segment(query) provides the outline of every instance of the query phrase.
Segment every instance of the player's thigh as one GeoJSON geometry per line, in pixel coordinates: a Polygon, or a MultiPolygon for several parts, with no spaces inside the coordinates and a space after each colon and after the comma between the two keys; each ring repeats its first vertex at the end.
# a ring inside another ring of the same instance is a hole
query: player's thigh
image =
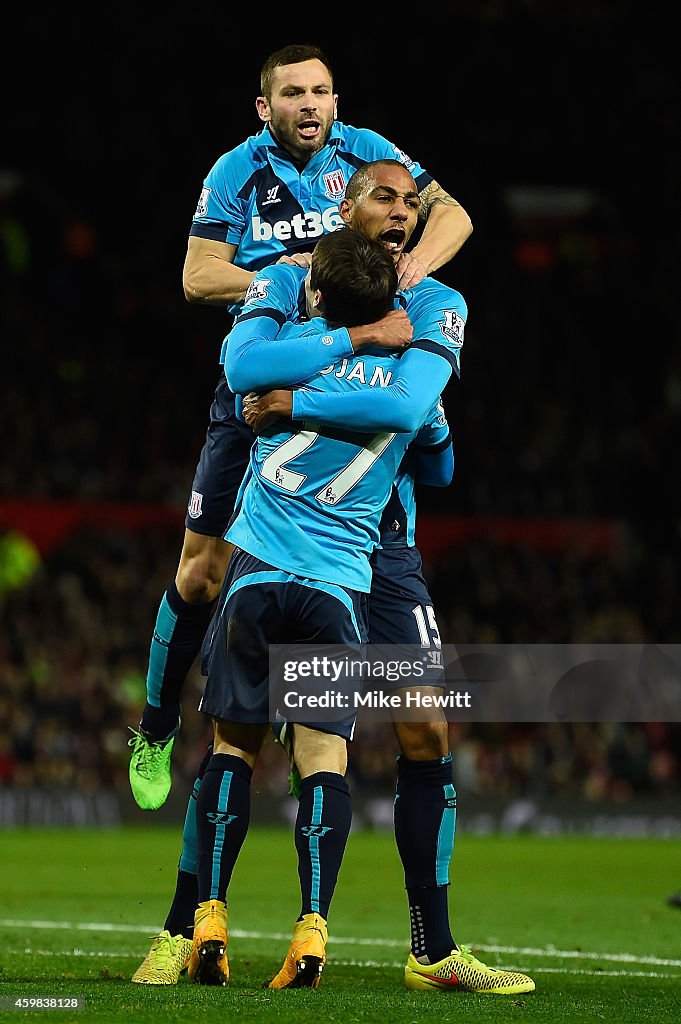
{"type": "Polygon", "coordinates": [[[237,419],[235,409],[235,397],[228,387],[225,377],[221,373],[210,412],[210,418],[205,440],[196,469],[188,502],[185,523],[186,528],[196,534],[217,538],[224,537],[233,513],[239,490],[247,466],[254,435],[246,424],[237,419]]]}
{"type": "MultiPolygon", "coordinates": [[[[449,727],[444,713],[441,709],[430,708],[426,711],[420,710],[420,720],[408,721],[408,711],[401,711],[402,719],[393,721],[393,727],[400,751],[408,759],[417,761],[432,760],[447,756],[449,752],[449,727]]],[[[428,687],[418,687],[420,695],[435,695],[442,692],[440,688],[428,687]]],[[[407,692],[413,693],[415,688],[408,690],[396,691],[404,703],[407,692]]]]}
{"type": "Polygon", "coordinates": [[[422,568],[420,555],[415,547],[377,552],[372,560],[372,585],[368,601],[369,644],[374,645],[400,646],[437,652],[441,646],[441,638],[433,604],[422,568]]]}
{"type": "Polygon", "coordinates": [[[272,719],[270,708],[270,645],[281,643],[286,635],[285,584],[277,579],[278,570],[236,547],[231,558],[218,604],[204,643],[202,669],[207,678],[200,709],[214,718],[255,725],[269,723],[272,719]]]}
{"type": "Polygon", "coordinates": [[[440,695],[445,684],[440,635],[433,605],[422,569],[420,554],[415,548],[382,551],[374,558],[372,586],[368,604],[369,649],[376,658],[380,653],[372,648],[378,647],[383,658],[406,665],[415,664],[419,674],[382,685],[401,700],[398,707],[391,711],[394,729],[401,754],[413,760],[428,760],[447,755],[449,746],[448,725],[443,709],[420,703],[410,710],[405,699],[407,692],[430,696],[440,695]]]}
{"type": "MultiPolygon", "coordinates": [[[[303,778],[318,771],[332,771],[344,775],[347,765],[346,741],[353,737],[357,706],[353,694],[362,690],[361,663],[367,636],[367,595],[332,584],[307,580],[289,586],[287,607],[289,627],[286,646],[280,653],[279,664],[288,663],[288,678],[299,660],[305,663],[306,671],[299,673],[293,683],[283,682],[280,688],[277,709],[278,715],[292,724],[296,764],[303,778]],[[310,699],[323,699],[319,704],[310,703],[310,699]],[[359,669],[355,674],[350,666],[354,665],[359,669]]],[[[283,679],[285,674],[281,671],[276,674],[283,679]]]]}
{"type": "Polygon", "coordinates": [[[216,754],[226,754],[239,757],[247,763],[250,767],[254,768],[262,745],[269,728],[269,723],[254,724],[226,721],[219,719],[214,719],[214,749],[216,754]]]}
{"type": "Polygon", "coordinates": [[[298,723],[293,726],[295,757],[296,766],[302,779],[322,771],[345,775],[347,768],[347,746],[345,736],[298,723]]]}

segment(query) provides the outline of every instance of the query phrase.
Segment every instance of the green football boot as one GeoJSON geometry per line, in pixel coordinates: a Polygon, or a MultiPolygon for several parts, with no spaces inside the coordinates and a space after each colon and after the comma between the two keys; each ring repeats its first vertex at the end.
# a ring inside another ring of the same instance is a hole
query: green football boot
{"type": "Polygon", "coordinates": [[[143,729],[135,730],[130,727],[133,734],[127,744],[133,748],[129,768],[129,777],[132,793],[136,802],[141,809],[151,811],[156,810],[164,804],[170,791],[172,782],[171,777],[170,764],[173,746],[179,729],[179,724],[172,734],[164,740],[156,741],[143,729]]]}
{"type": "Polygon", "coordinates": [[[298,768],[295,763],[293,749],[293,739],[291,726],[282,717],[278,716],[272,724],[272,730],[275,737],[275,741],[281,745],[289,759],[290,764],[289,781],[289,794],[300,800],[301,778],[298,768]]]}

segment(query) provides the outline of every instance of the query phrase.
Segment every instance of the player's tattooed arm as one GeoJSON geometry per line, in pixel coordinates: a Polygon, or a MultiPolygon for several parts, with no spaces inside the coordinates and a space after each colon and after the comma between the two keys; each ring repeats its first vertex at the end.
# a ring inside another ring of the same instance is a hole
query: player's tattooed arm
{"type": "Polygon", "coordinates": [[[433,181],[418,194],[421,201],[420,217],[426,218],[420,240],[410,253],[402,255],[410,258],[409,265],[398,264],[400,287],[404,289],[414,287],[426,275],[432,273],[451,260],[468,238],[473,230],[470,218],[459,202],[447,193],[436,181],[433,181]]]}
{"type": "Polygon", "coordinates": [[[444,190],[437,181],[433,180],[419,193],[419,198],[421,202],[421,206],[419,212],[420,219],[426,220],[434,204],[440,203],[446,206],[461,208],[461,204],[444,190]]]}

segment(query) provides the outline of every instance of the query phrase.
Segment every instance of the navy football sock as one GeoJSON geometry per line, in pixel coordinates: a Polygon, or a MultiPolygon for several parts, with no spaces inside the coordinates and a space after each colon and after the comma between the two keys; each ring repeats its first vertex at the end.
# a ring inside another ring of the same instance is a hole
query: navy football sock
{"type": "Polygon", "coordinates": [[[187,676],[200,650],[213,613],[215,601],[197,605],[191,605],[184,601],[174,582],[168,588],[160,603],[150,648],[146,685],[147,701],[141,718],[141,727],[155,739],[165,739],[177,723],[181,692],[187,676]],[[154,713],[154,709],[160,709],[162,714],[154,713]],[[169,713],[162,713],[166,707],[169,713]]]}
{"type": "Polygon", "coordinates": [[[181,934],[186,938],[193,938],[194,915],[198,902],[198,882],[197,875],[180,869],[177,876],[174,898],[164,925],[164,929],[168,930],[171,935],[181,934]]]}
{"type": "Polygon", "coordinates": [[[456,816],[456,795],[452,781],[452,756],[425,761],[414,761],[399,755],[398,760],[398,774],[394,813],[395,837],[404,872],[409,903],[413,954],[418,957],[427,956],[431,963],[440,960],[456,947],[449,924],[448,907],[449,870],[454,843],[456,816]]]}
{"type": "Polygon", "coordinates": [[[458,947],[451,935],[448,912],[447,886],[408,889],[411,938],[411,948],[415,957],[420,958],[426,957],[429,963],[437,963],[458,947]]]}
{"type": "Polygon", "coordinates": [[[209,762],[201,784],[196,805],[198,901],[203,902],[212,899],[226,901],[226,893],[236,861],[247,833],[250,815],[250,786],[252,770],[241,757],[224,754],[213,754],[209,762]]]}
{"type": "Polygon", "coordinates": [[[146,702],[141,716],[140,727],[152,740],[164,740],[168,738],[176,731],[181,712],[181,705],[177,703],[167,704],[161,707],[155,707],[146,702]]]}
{"type": "Polygon", "coordinates": [[[318,772],[302,781],[294,835],[297,853],[302,904],[300,917],[316,911],[326,920],[350,830],[352,814],[350,791],[345,780],[340,774],[329,772],[318,772]]]}
{"type": "Polygon", "coordinates": [[[203,758],[188,803],[183,832],[183,844],[179,864],[174,897],[165,922],[164,927],[173,935],[182,933],[187,939],[193,936],[194,913],[198,902],[196,810],[198,795],[207,766],[212,756],[212,743],[203,758]]]}

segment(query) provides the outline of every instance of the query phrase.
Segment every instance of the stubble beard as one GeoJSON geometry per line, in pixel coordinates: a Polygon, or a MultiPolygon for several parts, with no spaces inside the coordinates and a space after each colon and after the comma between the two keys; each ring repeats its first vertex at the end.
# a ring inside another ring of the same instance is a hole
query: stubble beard
{"type": "Polygon", "coordinates": [[[270,122],[270,130],[277,140],[293,155],[295,159],[306,163],[326,145],[333,125],[333,119],[324,126],[318,138],[313,139],[309,146],[302,143],[295,127],[291,128],[287,127],[283,128],[279,127],[274,121],[270,122]]]}

